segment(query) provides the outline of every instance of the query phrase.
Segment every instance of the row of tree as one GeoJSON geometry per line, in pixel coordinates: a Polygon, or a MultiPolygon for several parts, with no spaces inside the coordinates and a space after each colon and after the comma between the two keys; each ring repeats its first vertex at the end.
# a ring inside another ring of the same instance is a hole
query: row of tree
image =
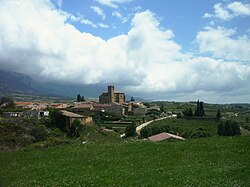
{"type": "Polygon", "coordinates": [[[184,110],[183,111],[183,115],[189,117],[195,116],[200,117],[201,117],[205,116],[205,112],[203,102],[198,100],[197,102],[197,106],[194,114],[192,108],[188,108],[184,110]]]}
{"type": "Polygon", "coordinates": [[[81,96],[79,93],[77,96],[77,102],[84,102],[85,100],[84,96],[81,96]]]}

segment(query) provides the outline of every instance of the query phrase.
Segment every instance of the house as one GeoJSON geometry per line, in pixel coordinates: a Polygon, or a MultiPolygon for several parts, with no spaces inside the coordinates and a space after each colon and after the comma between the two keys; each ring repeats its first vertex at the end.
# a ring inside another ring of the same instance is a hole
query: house
{"type": "Polygon", "coordinates": [[[105,104],[95,103],[94,101],[93,105],[94,111],[98,112],[102,111],[100,112],[105,112],[109,106],[110,108],[111,106],[111,104],[105,104]]]}
{"type": "Polygon", "coordinates": [[[71,124],[75,121],[73,120],[79,120],[81,124],[91,125],[95,122],[93,122],[93,118],[91,117],[87,117],[71,112],[65,110],[61,110],[60,112],[63,117],[64,115],[66,122],[66,129],[69,130],[69,128],[73,125],[71,124]]]}
{"type": "Polygon", "coordinates": [[[23,114],[24,116],[29,117],[39,117],[37,118],[42,117],[48,117],[49,115],[49,111],[39,110],[26,110],[28,111],[24,111],[23,114]]]}
{"type": "Polygon", "coordinates": [[[123,116],[125,114],[125,110],[123,106],[121,104],[114,102],[113,104],[112,102],[110,106],[106,108],[106,112],[109,113],[114,114],[118,116],[123,116]]]}
{"type": "Polygon", "coordinates": [[[14,102],[16,108],[21,109],[25,109],[26,106],[34,104],[31,102],[14,102]]]}
{"type": "Polygon", "coordinates": [[[87,102],[75,102],[73,108],[72,106],[72,111],[77,112],[86,112],[93,111],[94,109],[93,105],[91,104],[93,103],[87,102]]]}
{"type": "Polygon", "coordinates": [[[172,139],[170,138],[181,140],[185,140],[185,139],[179,136],[164,132],[161,132],[163,133],[158,134],[148,137],[149,140],[153,142],[157,142],[162,141],[168,139],[172,139]]]}
{"type": "Polygon", "coordinates": [[[155,105],[153,106],[152,106],[148,108],[147,109],[148,112],[153,111],[160,111],[160,107],[155,105]]]}
{"type": "Polygon", "coordinates": [[[50,106],[51,108],[56,109],[65,109],[69,107],[68,104],[60,103],[52,103],[50,106]]]}
{"type": "Polygon", "coordinates": [[[116,91],[114,90],[114,86],[108,86],[108,91],[103,93],[99,97],[99,102],[103,104],[104,103],[114,103],[114,102],[122,104],[125,103],[125,94],[122,92],[116,91]]]}
{"type": "Polygon", "coordinates": [[[132,111],[134,115],[145,115],[147,111],[147,107],[142,103],[138,102],[131,102],[128,104],[132,105],[132,111]]]}
{"type": "Polygon", "coordinates": [[[21,112],[4,112],[3,115],[5,117],[20,117],[24,114],[21,112]]]}

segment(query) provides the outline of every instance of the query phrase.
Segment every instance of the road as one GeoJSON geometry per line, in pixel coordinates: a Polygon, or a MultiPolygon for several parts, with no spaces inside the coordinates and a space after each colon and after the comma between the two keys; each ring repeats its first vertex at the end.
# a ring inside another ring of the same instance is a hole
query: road
{"type": "Polygon", "coordinates": [[[140,134],[141,129],[153,122],[155,121],[159,121],[167,118],[177,117],[177,115],[172,115],[170,116],[164,117],[149,121],[140,125],[136,128],[136,132],[137,132],[139,136],[140,134]]]}
{"type": "MultiPolygon", "coordinates": [[[[142,124],[137,127],[136,126],[136,131],[139,136],[140,134],[141,129],[145,127],[151,123],[155,121],[159,121],[167,118],[177,117],[178,116],[174,114],[174,115],[169,116],[160,118],[146,122],[142,124]]],[[[122,138],[125,137],[125,134],[123,134],[119,136],[122,138]]]]}

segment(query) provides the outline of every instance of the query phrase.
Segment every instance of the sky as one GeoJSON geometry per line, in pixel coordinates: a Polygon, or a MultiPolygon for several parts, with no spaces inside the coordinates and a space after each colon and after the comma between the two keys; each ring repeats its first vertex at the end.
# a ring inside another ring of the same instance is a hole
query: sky
{"type": "Polygon", "coordinates": [[[250,102],[250,0],[239,1],[229,0],[137,0],[0,0],[0,68],[26,74],[39,81],[50,82],[80,86],[93,85],[114,85],[127,94],[157,100],[193,101],[198,99],[212,103],[221,103],[250,102]]]}

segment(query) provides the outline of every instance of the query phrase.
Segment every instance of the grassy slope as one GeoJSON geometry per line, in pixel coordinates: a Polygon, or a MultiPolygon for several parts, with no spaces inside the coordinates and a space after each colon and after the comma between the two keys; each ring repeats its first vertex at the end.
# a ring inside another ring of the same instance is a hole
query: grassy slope
{"type": "Polygon", "coordinates": [[[193,133],[200,130],[201,132],[201,130],[209,134],[209,136],[216,136],[217,134],[217,127],[218,121],[214,120],[201,120],[197,119],[173,118],[167,118],[169,119],[159,120],[161,121],[156,121],[148,125],[147,128],[152,127],[171,126],[172,129],[176,129],[171,131],[168,133],[172,133],[176,134],[177,133],[182,136],[186,138],[189,138],[191,135],[193,133]]]}
{"type": "Polygon", "coordinates": [[[250,180],[249,176],[250,172],[250,145],[249,147],[250,135],[243,137],[217,137],[177,142],[150,143],[146,142],[111,144],[95,144],[72,146],[57,147],[41,150],[22,150],[14,152],[5,152],[0,153],[0,173],[2,184],[9,186],[75,186],[79,185],[86,186],[169,186],[250,186],[250,180]]]}

